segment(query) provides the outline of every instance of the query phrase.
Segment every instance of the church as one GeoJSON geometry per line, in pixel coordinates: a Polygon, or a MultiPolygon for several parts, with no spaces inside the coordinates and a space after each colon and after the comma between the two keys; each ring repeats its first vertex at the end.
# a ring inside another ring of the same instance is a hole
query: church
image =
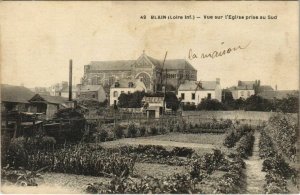
{"type": "Polygon", "coordinates": [[[197,71],[189,62],[184,59],[171,59],[159,60],[146,55],[144,51],[141,56],[136,60],[125,60],[103,61],[93,61],[88,64],[84,66],[84,75],[81,81],[81,85],[100,85],[108,87],[112,86],[116,82],[121,79],[138,79],[144,83],[148,92],[157,92],[162,91],[165,86],[168,91],[177,91],[180,84],[184,83],[184,80],[197,81],[197,71]]]}

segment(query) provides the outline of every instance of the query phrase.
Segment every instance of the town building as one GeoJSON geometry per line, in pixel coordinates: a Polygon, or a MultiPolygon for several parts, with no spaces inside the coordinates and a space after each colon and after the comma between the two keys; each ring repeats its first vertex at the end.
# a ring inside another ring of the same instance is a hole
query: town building
{"type": "Polygon", "coordinates": [[[164,102],[164,97],[158,96],[153,97],[149,97],[145,96],[144,98],[143,96],[142,102],[144,111],[146,112],[147,118],[158,118],[163,114],[164,102]]]}
{"type": "Polygon", "coordinates": [[[258,92],[258,96],[262,97],[264,99],[272,100],[288,98],[289,96],[293,97],[297,97],[298,99],[299,95],[299,91],[297,90],[273,90],[268,91],[263,91],[259,93],[258,92]]]}
{"type": "Polygon", "coordinates": [[[119,96],[123,93],[127,94],[136,92],[137,91],[143,91],[147,92],[147,91],[146,87],[142,79],[134,79],[128,78],[124,78],[116,81],[115,82],[110,88],[110,105],[117,105],[119,96]]]}
{"type": "Polygon", "coordinates": [[[169,90],[177,90],[180,84],[186,80],[197,81],[197,71],[189,62],[184,59],[174,59],[158,60],[146,55],[144,51],[143,54],[136,60],[128,60],[106,61],[93,61],[88,64],[84,66],[84,75],[81,81],[82,85],[95,85],[110,86],[114,84],[117,80],[130,77],[133,79],[139,79],[145,84],[147,91],[161,91],[163,85],[169,86],[169,90]]]}
{"type": "Polygon", "coordinates": [[[221,102],[222,95],[222,91],[219,78],[218,78],[214,81],[186,81],[182,84],[179,87],[178,91],[177,96],[181,101],[181,102],[185,104],[189,103],[191,104],[198,105],[204,99],[216,99],[221,102]]]}
{"type": "Polygon", "coordinates": [[[258,80],[254,81],[238,81],[238,85],[237,86],[233,86],[228,89],[231,91],[233,99],[238,99],[243,98],[241,99],[246,99],[255,94],[257,94],[258,88],[259,90],[260,82],[261,81],[258,80]]]}
{"type": "Polygon", "coordinates": [[[77,85],[77,99],[86,99],[95,100],[99,102],[104,102],[107,98],[106,94],[103,87],[100,85],[77,85]]]}
{"type": "Polygon", "coordinates": [[[68,82],[66,81],[62,81],[61,83],[57,83],[53,85],[49,88],[50,95],[53,96],[61,96],[61,90],[64,89],[68,88],[68,82]]]}
{"type": "MultiPolygon", "coordinates": [[[[59,91],[59,96],[66,98],[69,98],[69,86],[66,86],[59,91]]],[[[79,89],[75,86],[72,86],[72,98],[75,99],[77,98],[78,90],[79,89]]]]}
{"type": "Polygon", "coordinates": [[[46,115],[46,119],[49,119],[53,117],[56,112],[60,109],[68,107],[67,105],[68,101],[67,98],[65,98],[58,96],[52,96],[40,94],[36,94],[29,100],[30,104],[28,110],[29,112],[36,113],[43,113],[46,115]]]}
{"type": "Polygon", "coordinates": [[[29,102],[28,100],[34,96],[34,93],[29,89],[23,86],[16,86],[4,84],[1,84],[1,110],[2,112],[9,111],[19,111],[26,112],[29,106],[29,102]]]}

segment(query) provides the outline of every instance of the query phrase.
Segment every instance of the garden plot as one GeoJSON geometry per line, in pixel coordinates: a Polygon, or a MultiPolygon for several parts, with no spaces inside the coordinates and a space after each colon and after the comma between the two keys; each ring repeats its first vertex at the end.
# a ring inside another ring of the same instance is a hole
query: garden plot
{"type": "Polygon", "coordinates": [[[169,150],[175,147],[185,147],[194,149],[196,152],[201,154],[209,152],[213,149],[218,149],[223,150],[221,151],[229,154],[230,150],[221,146],[225,136],[224,134],[211,134],[207,133],[199,134],[195,134],[173,133],[168,134],[137,138],[129,138],[121,139],[113,141],[101,143],[101,146],[111,148],[129,145],[135,146],[140,145],[157,145],[162,146],[169,150]]]}

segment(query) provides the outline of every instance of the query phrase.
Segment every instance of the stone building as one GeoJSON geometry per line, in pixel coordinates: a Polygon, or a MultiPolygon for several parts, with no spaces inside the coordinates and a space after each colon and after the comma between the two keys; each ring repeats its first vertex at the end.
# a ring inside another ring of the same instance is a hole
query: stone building
{"type": "Polygon", "coordinates": [[[82,85],[97,85],[110,86],[118,80],[123,78],[132,79],[139,79],[145,84],[147,91],[154,92],[162,90],[163,86],[167,86],[168,91],[176,91],[181,83],[182,83],[186,80],[197,81],[197,71],[189,62],[184,59],[166,59],[164,64],[163,61],[165,60],[158,60],[146,55],[144,51],[143,54],[136,60],[128,60],[106,61],[93,61],[89,64],[84,66],[84,75],[81,81],[82,85]]]}

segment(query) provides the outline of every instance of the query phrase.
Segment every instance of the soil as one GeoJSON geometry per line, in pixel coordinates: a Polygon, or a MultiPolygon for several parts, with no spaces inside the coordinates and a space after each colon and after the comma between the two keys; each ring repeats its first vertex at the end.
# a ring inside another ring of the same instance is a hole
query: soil
{"type": "Polygon", "coordinates": [[[247,193],[254,194],[263,194],[264,192],[263,186],[265,183],[265,172],[262,172],[262,165],[263,161],[259,156],[259,144],[260,134],[259,132],[255,132],[254,137],[255,135],[255,140],[253,148],[253,153],[251,157],[248,158],[250,159],[245,160],[246,166],[247,187],[246,189],[247,193]]]}

